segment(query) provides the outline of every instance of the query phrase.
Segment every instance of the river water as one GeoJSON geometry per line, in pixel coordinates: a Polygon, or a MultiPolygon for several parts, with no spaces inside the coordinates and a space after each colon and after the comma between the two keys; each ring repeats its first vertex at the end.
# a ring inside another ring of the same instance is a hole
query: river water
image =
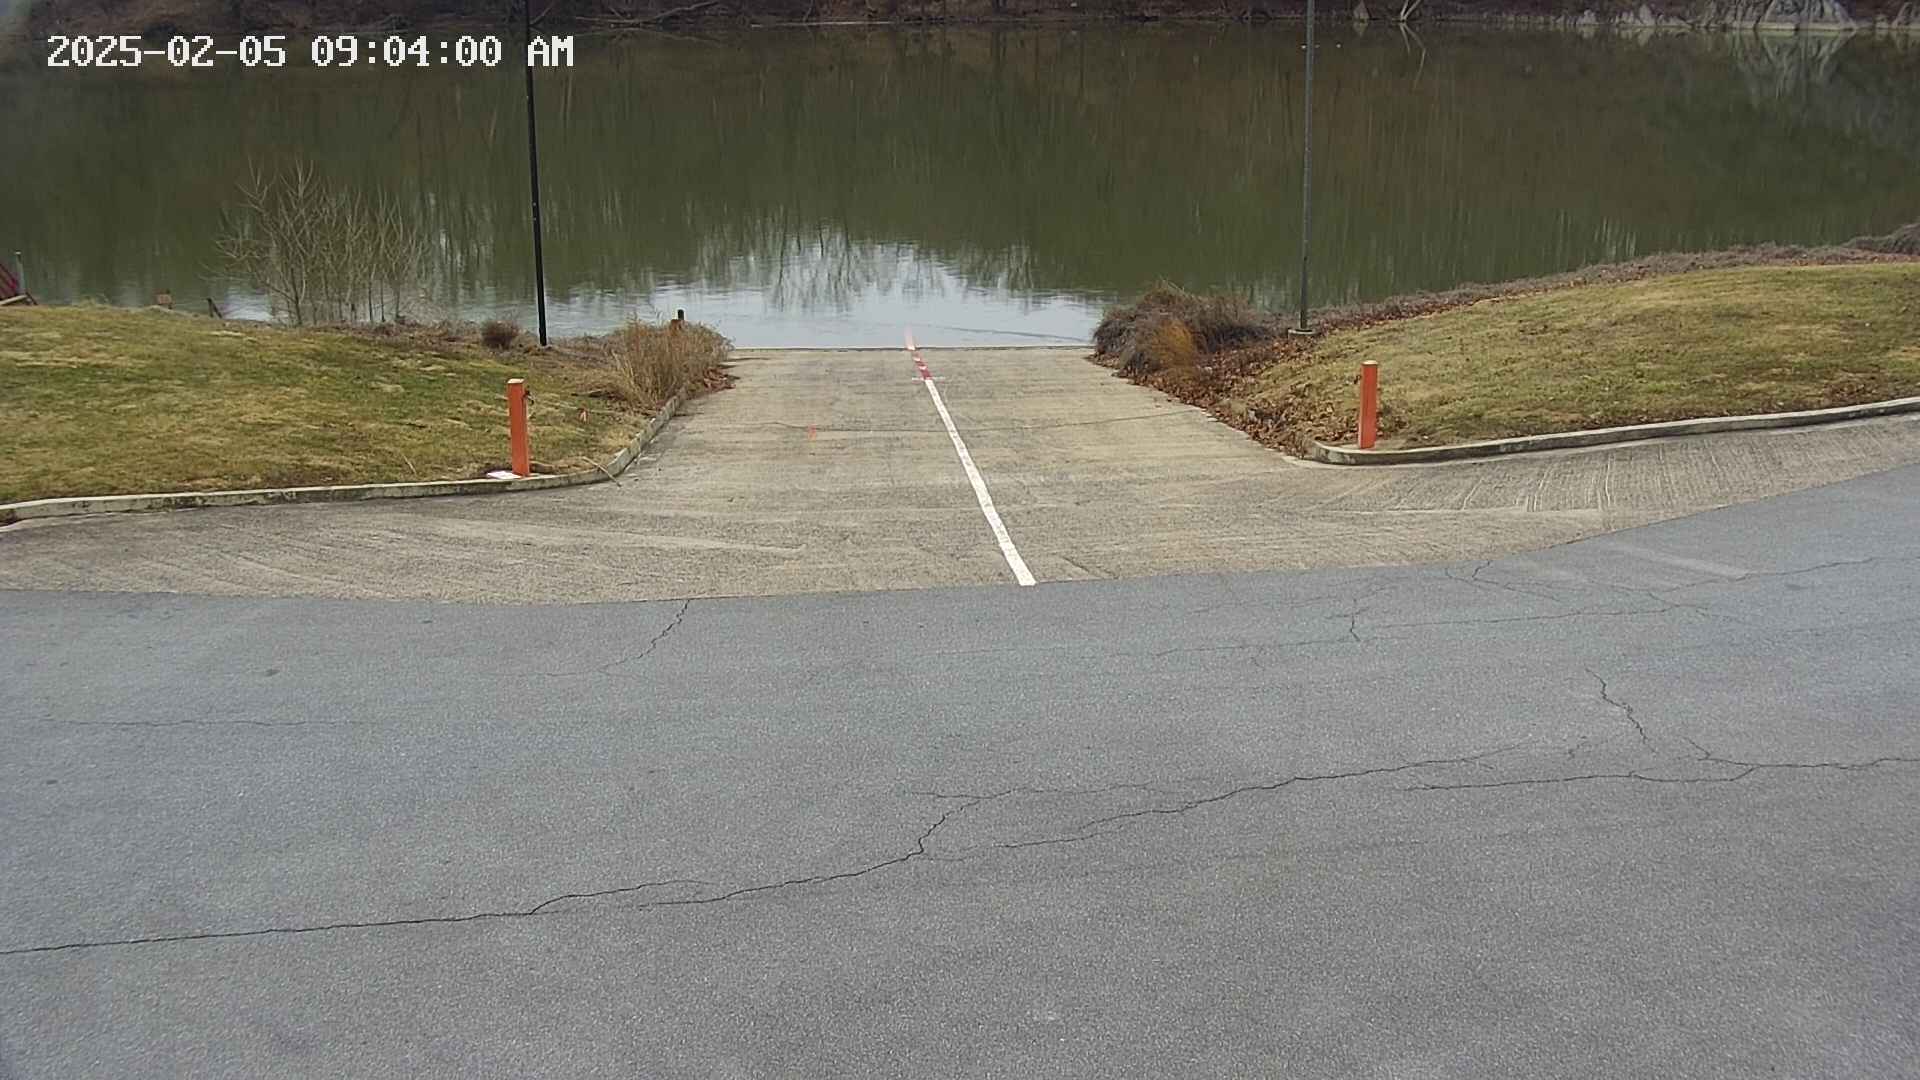
{"type": "MultiPolygon", "coordinates": [[[[579,38],[574,68],[540,73],[540,125],[549,316],[557,333],[594,331],[683,308],[745,345],[894,345],[907,325],[929,344],[1083,341],[1105,306],[1164,278],[1194,289],[1233,289],[1291,311],[1299,275],[1303,27],[1283,25],[785,29],[579,38]]],[[[1920,218],[1920,41],[1860,36],[1647,36],[1436,28],[1412,34],[1378,23],[1325,28],[1315,64],[1312,299],[1322,304],[1529,275],[1660,251],[1707,249],[1749,241],[1832,242],[1920,218]]],[[[223,210],[248,166],[305,157],[335,180],[402,198],[439,238],[431,305],[447,315],[534,320],[524,101],[520,69],[339,70],[297,62],[283,69],[68,71],[16,65],[2,75],[0,249],[25,251],[31,287],[48,299],[144,303],[166,288],[182,303],[264,316],[265,300],[220,269],[214,245],[223,210]]]]}

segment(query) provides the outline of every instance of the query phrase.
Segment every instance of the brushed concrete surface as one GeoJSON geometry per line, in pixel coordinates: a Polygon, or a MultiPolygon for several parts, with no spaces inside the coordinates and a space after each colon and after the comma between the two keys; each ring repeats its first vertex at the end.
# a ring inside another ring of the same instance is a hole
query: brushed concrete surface
{"type": "MultiPolygon", "coordinates": [[[[939,420],[904,351],[748,351],[736,363],[737,387],[695,402],[615,485],[485,500],[219,510],[24,523],[0,531],[0,586],[270,596],[548,602],[870,590],[1010,582],[1010,575],[939,420]]],[[[1357,470],[1293,460],[1257,445],[1199,411],[1113,377],[1075,349],[925,350],[925,357],[1021,553],[1042,581],[1216,570],[1406,564],[1508,554],[1920,461],[1920,417],[1893,418],[1832,427],[1732,434],[1390,470],[1357,470]]]]}

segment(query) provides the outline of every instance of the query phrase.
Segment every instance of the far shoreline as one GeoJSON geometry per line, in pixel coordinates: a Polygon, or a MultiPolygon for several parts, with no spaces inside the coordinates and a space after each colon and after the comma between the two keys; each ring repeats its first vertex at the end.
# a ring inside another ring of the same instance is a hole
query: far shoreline
{"type": "MultiPolygon", "coordinates": [[[[1229,7],[1184,0],[1049,0],[920,0],[916,2],[852,0],[707,0],[693,3],[655,2],[637,6],[631,18],[609,17],[604,6],[584,0],[554,0],[539,30],[570,33],[739,28],[944,28],[1067,27],[1169,24],[1243,25],[1305,21],[1306,1],[1252,2],[1229,7]]],[[[1705,32],[1842,35],[1889,33],[1901,36],[1920,33],[1920,5],[1866,0],[1825,8],[1821,18],[1777,19],[1772,4],[1747,2],[1725,5],[1706,0],[1669,0],[1635,3],[1624,0],[1497,0],[1415,0],[1404,22],[1399,7],[1384,0],[1331,0],[1316,6],[1316,23],[1349,23],[1415,30],[1431,26],[1551,29],[1629,34],[1705,32]]],[[[507,20],[452,16],[431,0],[401,0],[359,19],[286,18],[287,6],[203,1],[188,12],[149,0],[100,0],[84,6],[50,0],[32,0],[14,36],[43,40],[53,34],[131,35],[151,39],[180,34],[236,35],[278,33],[303,36],[330,33],[431,33],[506,27],[507,20]]]]}

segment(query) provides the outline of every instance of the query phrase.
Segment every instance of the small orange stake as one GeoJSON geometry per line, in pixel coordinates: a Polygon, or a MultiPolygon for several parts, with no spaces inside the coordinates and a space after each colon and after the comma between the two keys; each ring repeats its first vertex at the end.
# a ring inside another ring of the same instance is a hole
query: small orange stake
{"type": "Polygon", "coordinates": [[[531,471],[527,416],[527,391],[524,379],[511,379],[507,385],[511,463],[512,472],[520,476],[530,476],[531,471]]]}
{"type": "Polygon", "coordinates": [[[1375,444],[1377,432],[1378,392],[1378,364],[1373,361],[1366,361],[1362,363],[1360,393],[1360,405],[1358,425],[1358,446],[1362,449],[1371,449],[1375,444]]]}

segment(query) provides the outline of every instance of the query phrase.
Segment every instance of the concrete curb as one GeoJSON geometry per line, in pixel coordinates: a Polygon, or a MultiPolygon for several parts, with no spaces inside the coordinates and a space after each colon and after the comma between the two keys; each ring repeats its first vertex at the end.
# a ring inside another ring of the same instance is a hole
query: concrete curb
{"type": "Polygon", "coordinates": [[[233,506],[336,502],[512,493],[570,487],[609,481],[621,475],[683,405],[687,395],[683,392],[669,399],[638,435],[603,467],[560,474],[514,478],[416,482],[55,498],[0,504],[0,527],[31,519],[83,515],[233,506]]]}
{"type": "Polygon", "coordinates": [[[1920,411],[1920,397],[1908,397],[1850,406],[1791,412],[1696,419],[1565,432],[1420,448],[1371,450],[1334,446],[1315,441],[1309,456],[1318,462],[1340,465],[1394,465],[1459,460],[1544,450],[1581,447],[1677,436],[1818,424],[1920,411]]]}

